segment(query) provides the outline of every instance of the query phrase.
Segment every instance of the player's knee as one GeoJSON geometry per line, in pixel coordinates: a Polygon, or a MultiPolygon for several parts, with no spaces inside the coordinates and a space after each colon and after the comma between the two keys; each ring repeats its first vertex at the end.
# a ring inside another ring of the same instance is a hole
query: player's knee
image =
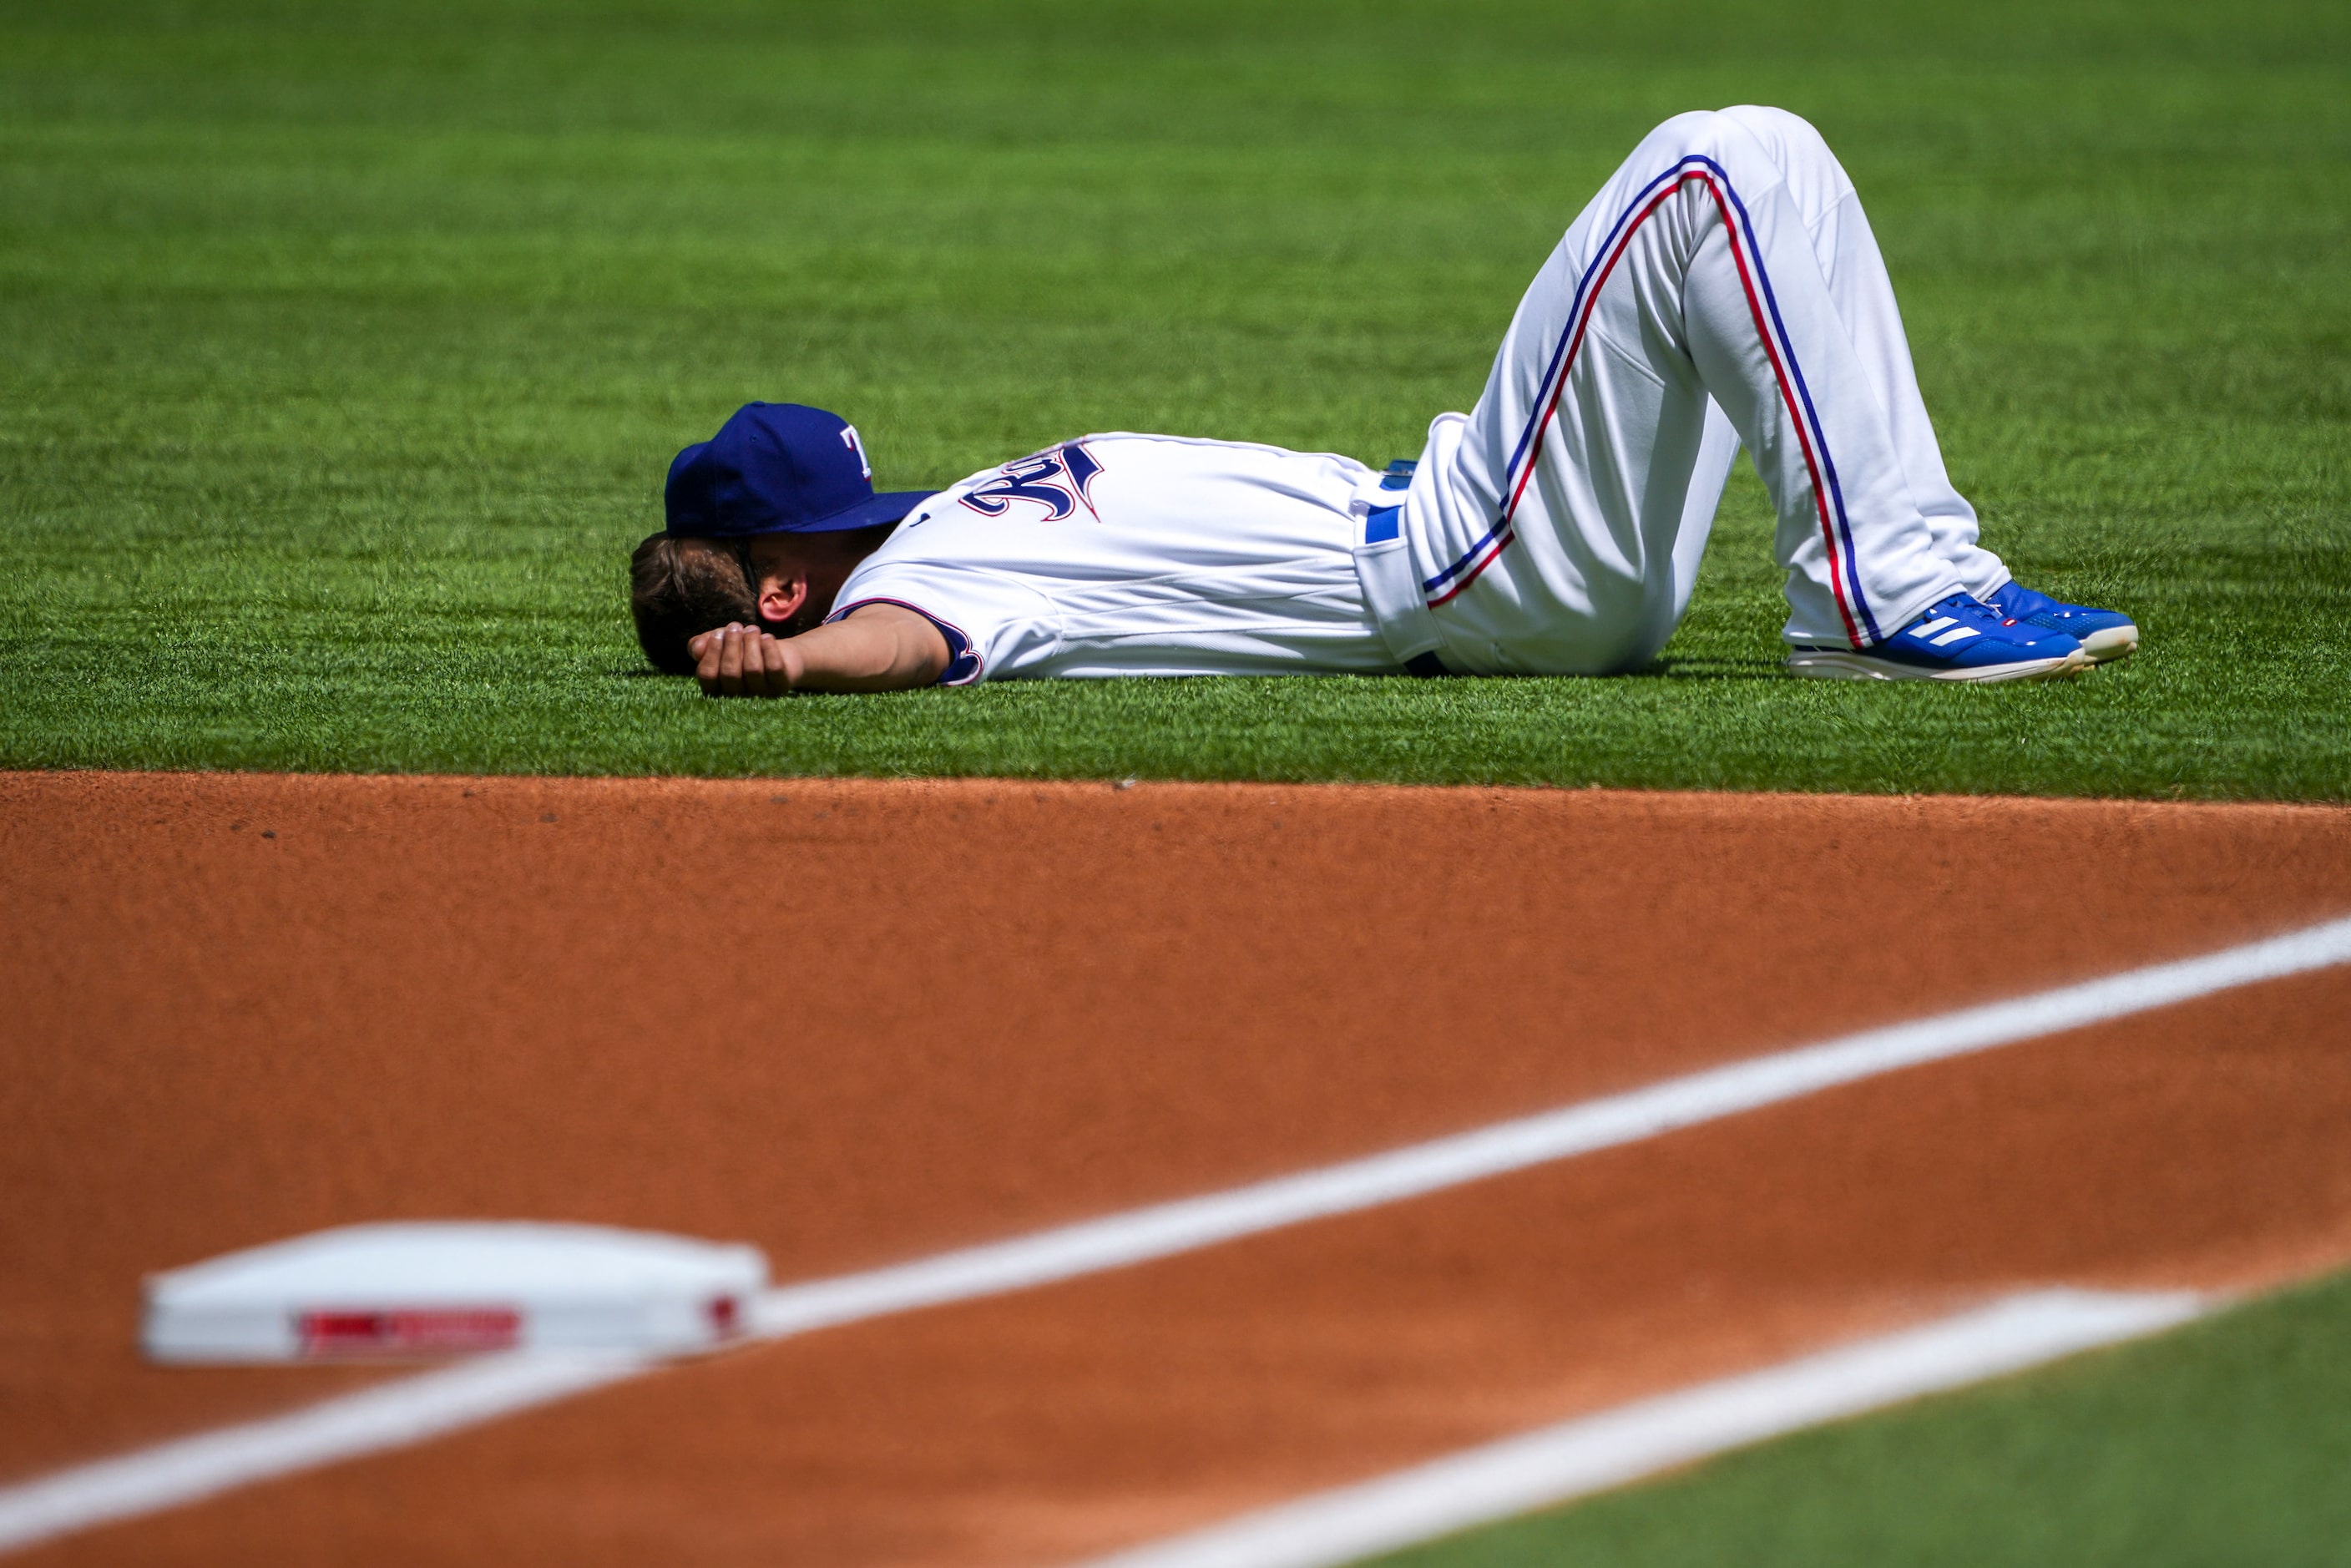
{"type": "Polygon", "coordinates": [[[1789,110],[1770,106],[1738,105],[1720,111],[1721,118],[1737,126],[1767,149],[1775,163],[1785,169],[1812,163],[1834,168],[1837,162],[1821,132],[1807,120],[1789,110]]]}
{"type": "Polygon", "coordinates": [[[1684,112],[1660,123],[1646,141],[1651,149],[1662,148],[1675,156],[1705,155],[1719,159],[1748,154],[1760,146],[1774,164],[1783,167],[1817,162],[1835,162],[1823,136],[1810,122],[1791,111],[1765,106],[1741,105],[1723,109],[1684,112]]]}
{"type": "Polygon", "coordinates": [[[1662,146],[1677,155],[1715,152],[1729,124],[1720,110],[1700,110],[1677,114],[1660,123],[1645,141],[1652,147],[1662,146]]]}
{"type": "Polygon", "coordinates": [[[1774,134],[1792,143],[1801,142],[1826,145],[1821,134],[1811,122],[1794,112],[1772,106],[1758,105],[1735,105],[1719,111],[1724,115],[1739,121],[1751,130],[1768,129],[1774,134]]]}

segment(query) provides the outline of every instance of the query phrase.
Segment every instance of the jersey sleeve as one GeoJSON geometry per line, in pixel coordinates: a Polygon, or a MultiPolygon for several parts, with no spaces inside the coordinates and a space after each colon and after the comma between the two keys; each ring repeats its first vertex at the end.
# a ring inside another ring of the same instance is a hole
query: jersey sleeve
{"type": "Polygon", "coordinates": [[[886,602],[921,614],[939,630],[949,649],[950,662],[937,685],[961,685],[1016,676],[1050,653],[1060,640],[1059,623],[1050,599],[1033,588],[1002,573],[958,566],[915,562],[870,564],[852,576],[828,622],[838,621],[863,605],[886,602]]]}

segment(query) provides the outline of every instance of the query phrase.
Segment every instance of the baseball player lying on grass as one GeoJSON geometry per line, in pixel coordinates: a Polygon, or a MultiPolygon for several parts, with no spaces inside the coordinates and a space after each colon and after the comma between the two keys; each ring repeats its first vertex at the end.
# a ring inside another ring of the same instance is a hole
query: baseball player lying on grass
{"type": "Polygon", "coordinates": [[[642,645],[655,664],[722,695],[878,690],[1020,677],[1331,673],[1593,674],[1629,670],[1654,657],[1681,619],[1730,464],[1744,444],[1778,509],[1775,553],[1786,574],[1788,666],[1807,676],[1988,681],[2066,674],[2136,650],[2139,634],[2126,615],[2061,603],[2014,582],[1949,480],[1917,383],[1889,279],[1851,183],[1815,130],[1783,110],[1741,108],[1675,117],[1648,136],[1573,225],[1522,299],[1474,411],[1437,416],[1420,458],[1378,475],[1350,458],[1245,444],[1128,434],[1088,435],[981,473],[936,494],[873,495],[858,433],[836,416],[800,405],[749,404],[670,467],[666,529],[637,549],[632,598],[642,645]]]}

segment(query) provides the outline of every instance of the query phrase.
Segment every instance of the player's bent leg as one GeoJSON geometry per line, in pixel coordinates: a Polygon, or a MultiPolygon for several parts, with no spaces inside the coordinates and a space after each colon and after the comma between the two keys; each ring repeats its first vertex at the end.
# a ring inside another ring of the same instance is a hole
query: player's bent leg
{"type": "Polygon", "coordinates": [[[1726,417],[1750,449],[1782,517],[1776,551],[1790,573],[1788,640],[1805,654],[1828,647],[1874,658],[1802,661],[1809,672],[1980,681],[2079,667],[2079,648],[2061,632],[2019,633],[1977,605],[1955,619],[1947,601],[1970,585],[1937,550],[1860,354],[1833,297],[1789,174],[1816,206],[1844,204],[1850,183],[1809,127],[1786,116],[1779,162],[1733,114],[1677,116],[1654,131],[1576,220],[1523,298],[1475,412],[1437,420],[1410,499],[1416,564],[1447,665],[1467,671],[1594,672],[1637,663],[1662,644],[1687,601],[1688,579],[1733,449],[1708,433],[1726,417]],[[1930,639],[1906,635],[1942,619],[1930,639]]]}
{"type": "Polygon", "coordinates": [[[1832,303],[1844,322],[1884,413],[1912,495],[1933,536],[1935,549],[1971,594],[2006,619],[2075,637],[2094,664],[2125,656],[2137,647],[2138,632],[2129,615],[2062,602],[2015,582],[2005,562],[1980,544],[1978,514],[1951,483],[1921,394],[1892,284],[1857,193],[1841,163],[1814,126],[1785,110],[1739,105],[1721,112],[1747,131],[1782,172],[1823,273],[1832,303]]]}
{"type": "Polygon", "coordinates": [[[1814,131],[1791,115],[1727,111],[1707,128],[1717,143],[1698,183],[1713,198],[1716,222],[1693,249],[1684,297],[1692,355],[1711,392],[1747,437],[1783,516],[1781,547],[1789,567],[1791,667],[1799,673],[1892,679],[2005,680],[2074,673],[2091,661],[2070,630],[1993,611],[1968,591],[1986,578],[2007,586],[2005,566],[1970,542],[1957,549],[1938,537],[1910,481],[1914,468],[1926,473],[1946,506],[1967,510],[1947,480],[1917,389],[1893,297],[1849,181],[1814,131]],[[1818,591],[1823,564],[1839,618],[1830,626],[1818,591]],[[1910,410],[1909,455],[1889,408],[1910,410]],[[1842,260],[1849,298],[1840,302],[1831,272],[1842,260]],[[1938,592],[1911,599],[1918,581],[1935,580],[1938,592]]]}
{"type": "Polygon", "coordinates": [[[1783,517],[1776,551],[1790,572],[1791,640],[1874,646],[1962,583],[1935,555],[1883,427],[1859,428],[1874,410],[1778,167],[1731,118],[1698,111],[1657,126],[1580,214],[1521,300],[1475,412],[1437,421],[1413,496],[1416,542],[1426,551],[1425,586],[1452,666],[1473,670],[1624,668],[1661,645],[1687,601],[1680,570],[1694,519],[1710,520],[1724,473],[1706,436],[1709,394],[1749,448],[1783,517]],[[1737,314],[1711,346],[1700,340],[1691,291],[1711,287],[1737,314]],[[1788,308],[1771,296],[1773,271],[1811,274],[1788,308]]]}
{"type": "Polygon", "coordinates": [[[1859,350],[1838,310],[1784,172],[1734,116],[1712,115],[1673,170],[1674,191],[1661,212],[1684,256],[1681,301],[1690,356],[1707,389],[1738,429],[1781,515],[1775,549],[1788,572],[1789,642],[1865,649],[1885,643],[1920,612],[1968,585],[1936,549],[1859,350]]]}
{"type": "Polygon", "coordinates": [[[2009,579],[2008,570],[1996,555],[1980,546],[1978,514],[1951,482],[1919,389],[1893,287],[1860,199],[1844,168],[1812,123],[1782,109],[1747,105],[1721,111],[1750,135],[1781,172],[1828,285],[1829,298],[1855,346],[1862,369],[1882,409],[1913,499],[1928,526],[1938,554],[1951,564],[1961,583],[1980,599],[2009,579]]]}

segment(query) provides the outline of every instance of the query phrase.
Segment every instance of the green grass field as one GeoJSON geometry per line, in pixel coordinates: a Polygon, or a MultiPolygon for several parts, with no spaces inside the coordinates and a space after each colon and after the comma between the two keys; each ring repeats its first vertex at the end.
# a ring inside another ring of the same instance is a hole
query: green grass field
{"type": "Polygon", "coordinates": [[[1644,1568],[1734,1563],[1740,1568],[1818,1568],[1837,1564],[1946,1568],[2036,1563],[2054,1568],[2341,1568],[2351,1562],[2351,1276],[2340,1277],[2142,1343],[2084,1356],[2048,1370],[1767,1445],[1656,1483],[1381,1559],[1390,1568],[1644,1568]]]}
{"type": "Polygon", "coordinates": [[[2351,799],[2351,13],[2330,4],[1866,5],[1125,5],[777,6],[368,0],[339,5],[16,3],[0,19],[0,508],[15,562],[0,580],[0,765],[736,773],[985,773],[2351,799]],[[1982,691],[1853,688],[1782,678],[1761,486],[1735,482],[1694,613],[1654,671],[1620,680],[1426,683],[1353,679],[1041,685],[729,706],[641,673],[621,598],[625,549],[655,524],[666,458],[753,396],[836,406],[866,432],[884,486],[935,484],[1069,434],[1121,427],[1251,438],[1382,459],[1416,452],[1429,414],[1469,403],[1522,283],[1595,183],[1647,126],[1675,110],[1773,101],[1812,116],[1853,168],[1886,248],[1954,472],[2028,581],[2136,612],[2150,642],[2137,660],[2066,686],[1982,691]]]}

